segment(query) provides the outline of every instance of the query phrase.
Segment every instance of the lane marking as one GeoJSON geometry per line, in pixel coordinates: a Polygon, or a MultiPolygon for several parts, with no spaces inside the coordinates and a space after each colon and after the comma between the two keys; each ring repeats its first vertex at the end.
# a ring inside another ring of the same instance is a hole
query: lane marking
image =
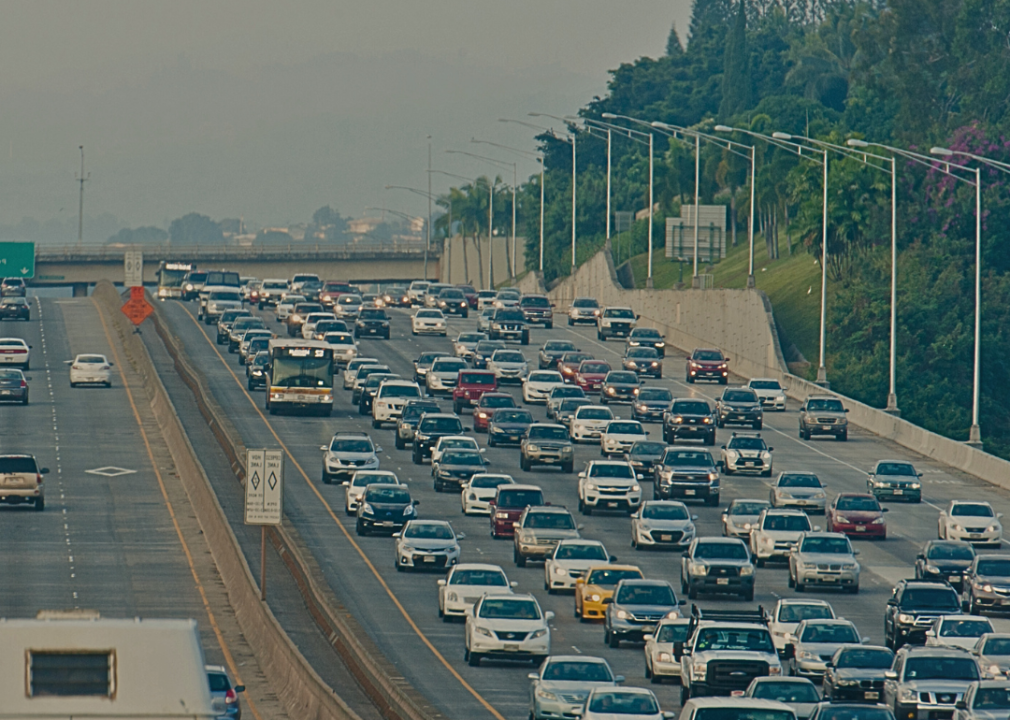
{"type": "MultiPolygon", "coordinates": [[[[162,496],[183,551],[193,579],[200,596],[209,621],[236,684],[244,684],[236,662],[218,625],[204,587],[195,568],[193,557],[178,520],[173,506],[168,496],[164,480],[156,462],[150,442],[138,410],[117,349],[102,310],[92,296],[92,302],[97,312],[112,353],[129,402],[162,496]]],[[[257,720],[263,720],[255,703],[250,696],[246,696],[245,700],[250,710],[257,720]]]]}
{"type": "Polygon", "coordinates": [[[185,305],[180,304],[183,310],[198,329],[252,406],[276,441],[291,461],[310,489],[348,541],[356,551],[419,639],[464,688],[490,713],[498,720],[507,720],[504,716],[472,686],[460,674],[434,645],[416,623],[369,558],[347,529],[340,521],[333,509],[275,430],[267,417],[248,392],[245,386],[222,355],[214,342],[185,305]]]}

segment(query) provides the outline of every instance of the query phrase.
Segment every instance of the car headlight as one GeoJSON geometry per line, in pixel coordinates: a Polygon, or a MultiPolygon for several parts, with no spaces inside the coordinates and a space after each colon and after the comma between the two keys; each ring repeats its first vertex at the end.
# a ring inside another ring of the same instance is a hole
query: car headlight
{"type": "Polygon", "coordinates": [[[997,665],[993,664],[988,667],[988,672],[994,676],[1003,674],[1001,668],[997,665]]]}
{"type": "Polygon", "coordinates": [[[802,660],[811,660],[818,659],[818,655],[812,652],[804,650],[802,650],[797,653],[797,657],[802,660]]]}
{"type": "Polygon", "coordinates": [[[451,592],[447,594],[446,600],[450,602],[457,602],[459,599],[458,594],[455,592],[451,592]]]}
{"type": "Polygon", "coordinates": [[[673,662],[673,659],[670,653],[664,652],[660,652],[657,657],[658,662],[667,663],[673,662]]]}
{"type": "Polygon", "coordinates": [[[703,424],[711,424],[712,420],[710,417],[706,417],[702,419],[703,424]]]}
{"type": "Polygon", "coordinates": [[[403,512],[404,517],[405,516],[410,516],[415,514],[415,509],[413,505],[410,505],[406,506],[403,512]]]}
{"type": "Polygon", "coordinates": [[[647,406],[643,404],[640,404],[636,406],[636,410],[639,412],[645,412],[648,410],[647,406]]]}
{"type": "Polygon", "coordinates": [[[691,563],[689,566],[689,571],[691,575],[704,576],[707,572],[707,568],[704,564],[700,563],[691,563]]]}
{"type": "Polygon", "coordinates": [[[587,490],[596,490],[598,486],[594,483],[589,482],[586,486],[587,490]]]}
{"type": "Polygon", "coordinates": [[[931,573],[938,574],[940,573],[940,569],[935,565],[928,562],[925,567],[926,571],[931,573]]]}
{"type": "Polygon", "coordinates": [[[771,453],[767,451],[763,451],[761,456],[763,460],[770,460],[771,458],[771,453]]]}
{"type": "Polygon", "coordinates": [[[738,452],[734,450],[727,450],[726,455],[728,460],[736,460],[738,456],[738,452]]]}
{"type": "Polygon", "coordinates": [[[991,584],[975,581],[973,583],[973,587],[984,592],[992,592],[993,588],[991,584]]]}
{"type": "Polygon", "coordinates": [[[858,686],[860,681],[843,678],[836,678],[835,684],[840,687],[854,687],[858,686]]]}
{"type": "Polygon", "coordinates": [[[953,527],[954,530],[959,532],[964,530],[962,526],[958,524],[954,524],[953,527]]]}
{"type": "Polygon", "coordinates": [[[826,498],[826,493],[822,491],[820,491],[815,493],[811,496],[815,499],[822,499],[826,498]]]}
{"type": "Polygon", "coordinates": [[[543,700],[555,702],[561,702],[557,695],[541,688],[536,689],[536,697],[543,700]]]}
{"type": "Polygon", "coordinates": [[[401,547],[401,552],[405,554],[411,554],[415,552],[415,548],[412,548],[414,547],[407,545],[405,545],[401,547]]]}
{"type": "Polygon", "coordinates": [[[994,532],[1000,529],[1000,528],[999,524],[995,523],[994,523],[987,528],[987,532],[994,532]]]}
{"type": "Polygon", "coordinates": [[[614,388],[610,387],[607,388],[607,393],[610,395],[612,395],[616,393],[616,391],[614,388]]]}
{"type": "Polygon", "coordinates": [[[744,577],[754,575],[754,570],[753,566],[747,565],[749,566],[742,566],[740,569],[740,576],[744,577]]]}
{"type": "Polygon", "coordinates": [[[769,675],[774,676],[778,676],[782,674],[782,670],[781,666],[777,664],[769,667],[769,675]]]}
{"type": "Polygon", "coordinates": [[[590,596],[590,600],[593,602],[599,602],[602,600],[602,596],[594,593],[590,596]]]}
{"type": "Polygon", "coordinates": [[[559,566],[555,566],[553,569],[553,573],[560,576],[562,575],[566,575],[568,571],[564,568],[559,566]]]}
{"type": "Polygon", "coordinates": [[[917,703],[919,699],[919,694],[916,688],[899,687],[898,700],[901,703],[917,703]]]}
{"type": "Polygon", "coordinates": [[[629,617],[629,613],[627,611],[623,610],[618,610],[616,613],[617,618],[620,619],[626,619],[629,617]]]}
{"type": "Polygon", "coordinates": [[[912,489],[919,489],[921,488],[921,484],[919,483],[910,483],[909,487],[912,489]]]}
{"type": "Polygon", "coordinates": [[[366,503],[362,506],[362,512],[365,514],[374,514],[374,509],[370,504],[366,503]]]}
{"type": "Polygon", "coordinates": [[[719,479],[719,477],[718,473],[714,472],[710,472],[708,475],[708,479],[711,481],[715,481],[719,479]]]}
{"type": "Polygon", "coordinates": [[[691,670],[692,678],[696,680],[704,680],[707,676],[707,663],[693,663],[691,666],[691,670]]]}
{"type": "Polygon", "coordinates": [[[881,517],[874,520],[873,520],[871,524],[876,525],[881,525],[885,523],[885,518],[881,517]]]}
{"type": "Polygon", "coordinates": [[[859,567],[858,563],[846,563],[842,565],[842,570],[857,570],[859,567]]]}
{"type": "Polygon", "coordinates": [[[915,619],[914,615],[903,613],[898,613],[897,618],[898,622],[907,624],[914,623],[915,619]]]}
{"type": "Polygon", "coordinates": [[[486,628],[479,626],[474,627],[476,633],[484,636],[493,638],[494,634],[486,628]]]}

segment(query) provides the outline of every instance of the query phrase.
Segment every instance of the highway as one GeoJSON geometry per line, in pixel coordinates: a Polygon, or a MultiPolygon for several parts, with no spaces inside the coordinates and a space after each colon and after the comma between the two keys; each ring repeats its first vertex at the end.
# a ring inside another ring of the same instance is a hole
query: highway
{"type": "MultiPolygon", "coordinates": [[[[52,297],[52,292],[32,299],[32,320],[26,323],[3,322],[0,335],[22,337],[32,346],[29,406],[0,405],[0,453],[31,453],[47,468],[45,511],[36,512],[28,506],[0,506],[0,575],[0,617],[34,617],[38,610],[90,609],[112,618],[196,618],[208,662],[241,667],[241,677],[254,697],[260,695],[262,677],[229,612],[215,614],[212,608],[224,606],[212,563],[182,489],[170,478],[171,463],[152,422],[144,415],[145,395],[138,376],[122,361],[115,363],[112,388],[86,387],[70,388],[67,361],[80,352],[102,353],[114,361],[122,359],[121,345],[111,346],[114,336],[90,298],[52,297]]],[[[267,717],[279,717],[276,703],[266,702],[267,717]]],[[[251,719],[265,717],[242,700],[251,719]]]]}
{"type": "MultiPolygon", "coordinates": [[[[333,417],[269,416],[263,409],[263,391],[246,392],[244,373],[235,356],[214,344],[213,331],[195,320],[195,305],[170,302],[160,305],[171,327],[206,376],[213,391],[249,447],[283,447],[287,452],[285,509],[318,560],[333,591],[412,684],[451,718],[526,718],[530,666],[487,662],[477,669],[463,663],[463,632],[461,624],[444,624],[437,616],[436,580],[441,575],[396,573],[393,567],[393,540],[383,536],[355,537],[352,519],[343,514],[343,488],[320,483],[321,447],[338,430],[368,431],[381,447],[382,469],[394,470],[420,502],[420,517],[447,519],[468,536],[462,543],[464,560],[501,564],[520,591],[534,592],[544,609],[556,612],[552,630],[553,652],[603,656],[632,685],[645,685],[642,649],[626,644],[616,650],[604,646],[602,627],[574,620],[572,596],[547,594],[543,589],[543,567],[538,562],[519,570],[512,562],[511,542],[490,539],[487,519],[461,516],[459,494],[435,494],[427,466],[412,465],[408,450],[395,451],[392,429],[373,430],[338,384],[333,417]]],[[[921,505],[889,504],[887,541],[854,541],[862,568],[861,591],[857,596],[810,589],[806,596],[825,598],[877,645],[883,642],[883,609],[896,579],[914,576],[912,566],[920,545],[936,535],[938,511],[951,498],[990,500],[999,512],[1010,507],[1007,493],[852,427],[847,444],[824,438],[799,440],[795,403],[784,413],[766,413],[763,435],[774,449],[775,469],[814,471],[827,486],[829,496],[842,491],[865,492],[866,471],[880,458],[909,459],[924,473],[921,505]]],[[[475,317],[450,321],[449,338],[411,337],[408,311],[393,310],[392,340],[361,340],[361,356],[378,357],[406,378],[412,375],[411,361],[423,350],[451,350],[451,340],[458,331],[476,329],[475,317]]],[[[621,561],[639,564],[648,576],[669,579],[679,589],[680,554],[633,551],[626,515],[579,517],[584,537],[601,540],[621,561]]],[[[520,471],[517,448],[487,448],[491,471],[508,472],[519,481],[539,484],[551,502],[577,511],[576,476],[541,468],[529,473],[520,471]]],[[[618,366],[624,347],[622,342],[598,342],[592,327],[567,328],[562,315],[552,332],[534,328],[525,355],[534,369],[537,349],[548,338],[572,339],[582,349],[618,366]]],[[[720,512],[733,498],[767,498],[770,479],[736,475],[723,477],[721,509],[695,506],[699,535],[721,535],[720,512]]],[[[708,597],[698,601],[704,607],[744,608],[759,604],[770,609],[779,597],[791,597],[784,563],[757,570],[755,604],[708,597]]],[[[676,396],[703,397],[714,402],[722,386],[684,383],[684,356],[671,350],[665,361],[665,378],[647,383],[670,387],[676,396]]],[[[665,711],[678,708],[679,688],[669,684],[655,688],[665,711]]],[[[600,454],[596,446],[577,445],[576,470],[600,454]]],[[[264,312],[269,327],[285,332],[270,312],[264,312]]],[[[730,430],[720,430],[716,449],[729,438],[730,430]]],[[[543,406],[533,406],[534,418],[545,419],[543,406]]],[[[660,425],[653,425],[653,438],[660,436],[660,425]]],[[[617,413],[629,416],[625,405],[617,413]]],[[[487,436],[477,436],[483,447],[487,436]]]]}

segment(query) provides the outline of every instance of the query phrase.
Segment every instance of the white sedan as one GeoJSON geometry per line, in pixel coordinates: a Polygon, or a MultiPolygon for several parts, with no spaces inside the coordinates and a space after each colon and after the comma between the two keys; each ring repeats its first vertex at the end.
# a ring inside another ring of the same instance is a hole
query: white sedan
{"type": "Polygon", "coordinates": [[[472,357],[474,350],[479,342],[489,339],[487,334],[482,332],[464,332],[459,334],[453,344],[454,356],[466,359],[472,357]]]}
{"type": "Polygon", "coordinates": [[[94,354],[80,354],[72,361],[66,361],[70,366],[70,382],[71,388],[83,384],[96,384],[111,388],[111,368],[113,364],[104,355],[94,354]]]}
{"type": "Polygon", "coordinates": [[[982,635],[996,632],[989,618],[977,615],[968,615],[958,614],[941,616],[935,620],[932,626],[926,633],[926,646],[955,647],[969,651],[973,649],[982,635]]]}
{"type": "Polygon", "coordinates": [[[411,330],[413,335],[420,335],[424,334],[437,335],[444,337],[447,335],[447,322],[441,310],[421,308],[411,318],[411,330]]]}
{"type": "Polygon", "coordinates": [[[471,608],[485,593],[510,593],[517,583],[509,581],[503,569],[496,565],[477,563],[461,563],[452,568],[446,578],[438,580],[438,598],[439,616],[446,622],[450,622],[456,617],[463,617],[467,609],[471,608]]]}
{"type": "Polygon", "coordinates": [[[648,433],[640,422],[633,420],[616,420],[609,423],[601,435],[601,456],[608,457],[615,455],[623,455],[637,442],[647,440],[648,433]]]}
{"type": "Polygon", "coordinates": [[[331,346],[333,354],[334,362],[345,365],[355,358],[359,350],[359,346],[350,332],[326,332],[321,340],[331,346]]]}
{"type": "Polygon", "coordinates": [[[522,395],[524,403],[546,403],[551,391],[557,387],[563,387],[565,383],[562,375],[556,371],[535,371],[527,376],[523,383],[522,395]]]}
{"type": "Polygon", "coordinates": [[[598,442],[600,437],[610,423],[615,417],[611,409],[607,407],[598,405],[586,405],[578,409],[571,421],[570,430],[572,438],[575,443],[584,442],[598,442]]]}
{"type": "Polygon", "coordinates": [[[305,319],[301,327],[302,338],[306,340],[310,340],[314,338],[315,328],[318,323],[323,320],[334,320],[338,318],[332,313],[310,313],[305,319]]]}
{"type": "Polygon", "coordinates": [[[690,618],[663,618],[653,631],[645,635],[645,675],[654,683],[661,683],[664,677],[679,678],[681,673],[681,664],[674,656],[674,644],[686,642],[690,622],[690,618]]]}
{"type": "Polygon", "coordinates": [[[748,383],[747,387],[755,392],[763,408],[783,412],[786,410],[786,401],[785,390],[777,379],[770,378],[753,378],[748,383]]]}
{"type": "Polygon", "coordinates": [[[544,588],[551,594],[561,591],[575,590],[577,578],[583,577],[590,568],[616,561],[616,557],[610,556],[603,544],[599,541],[576,538],[560,540],[551,555],[546,559],[544,569],[544,588]]]}
{"type": "Polygon", "coordinates": [[[0,338],[0,366],[19,366],[24,370],[30,370],[30,351],[31,347],[22,338],[0,338]]]}
{"type": "Polygon", "coordinates": [[[991,505],[984,501],[974,501],[952,500],[940,513],[938,525],[938,537],[942,539],[967,541],[975,545],[991,545],[997,547],[1001,546],[1003,529],[999,519],[1003,518],[1003,513],[995,513],[991,505]]]}
{"type": "Polygon", "coordinates": [[[465,659],[470,666],[478,667],[482,658],[532,661],[538,665],[550,654],[551,638],[549,622],[555,618],[552,611],[542,611],[535,597],[529,594],[485,594],[476,605],[466,611],[465,646],[465,659]]]}
{"type": "Polygon", "coordinates": [[[497,494],[497,490],[500,485],[516,483],[511,475],[494,473],[476,473],[468,482],[463,484],[461,488],[461,503],[462,513],[466,515],[490,515],[490,501],[494,499],[497,494]]]}
{"type": "Polygon", "coordinates": [[[379,360],[375,358],[365,358],[360,357],[350,360],[344,369],[342,377],[344,390],[348,390],[352,389],[355,381],[358,368],[367,365],[372,365],[379,364],[379,360]]]}
{"type": "Polygon", "coordinates": [[[296,304],[308,301],[304,296],[297,294],[286,294],[284,298],[276,305],[275,311],[277,322],[283,322],[289,316],[296,304]]]}

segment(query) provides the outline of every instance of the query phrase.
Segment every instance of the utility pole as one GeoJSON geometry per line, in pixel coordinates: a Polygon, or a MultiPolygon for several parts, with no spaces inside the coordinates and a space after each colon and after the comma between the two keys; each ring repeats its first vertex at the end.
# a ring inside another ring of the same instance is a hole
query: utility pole
{"type": "Polygon", "coordinates": [[[78,245],[82,245],[83,241],[83,211],[84,189],[84,183],[89,177],[85,175],[84,164],[84,154],[83,145],[79,146],[81,161],[81,168],[78,180],[80,185],[79,196],[79,212],[78,235],[78,245]]]}
{"type": "Polygon", "coordinates": [[[427,135],[428,145],[428,168],[427,172],[428,190],[428,215],[427,222],[426,243],[424,255],[424,265],[423,276],[426,281],[428,277],[428,256],[430,247],[431,233],[431,136],[427,135]]]}

